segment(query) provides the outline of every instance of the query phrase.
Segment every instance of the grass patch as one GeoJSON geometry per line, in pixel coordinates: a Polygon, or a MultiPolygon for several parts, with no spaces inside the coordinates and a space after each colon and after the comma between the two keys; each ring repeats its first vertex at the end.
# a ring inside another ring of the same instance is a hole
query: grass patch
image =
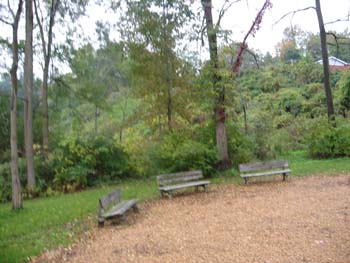
{"type": "MultiPolygon", "coordinates": [[[[276,159],[283,159],[288,161],[290,169],[293,171],[290,176],[294,177],[294,176],[298,177],[303,176],[318,174],[327,174],[331,175],[340,174],[350,174],[350,158],[321,159],[312,159],[308,158],[307,153],[303,151],[295,151],[282,156],[277,157],[276,159]]],[[[240,176],[238,170],[233,168],[229,170],[219,173],[211,179],[212,183],[244,183],[243,179],[240,176]]]]}
{"type": "MultiPolygon", "coordinates": [[[[117,185],[92,189],[77,193],[24,201],[24,209],[17,211],[11,211],[11,204],[4,204],[0,205],[0,262],[23,262],[33,256],[38,255],[47,249],[55,248],[61,245],[66,246],[72,243],[78,234],[91,228],[96,222],[98,203],[98,198],[109,192],[117,188],[121,188],[123,193],[123,199],[136,198],[141,201],[159,196],[156,185],[155,177],[148,180],[128,180],[117,185]]],[[[286,156],[279,157],[278,159],[284,159],[288,160],[292,171],[292,176],[305,176],[315,174],[342,174],[350,172],[350,159],[346,158],[319,160],[309,160],[304,152],[294,152],[286,156]]],[[[217,175],[210,179],[212,183],[244,183],[236,169],[232,169],[217,175]]]]}
{"type": "Polygon", "coordinates": [[[292,176],[303,176],[315,174],[331,174],[329,175],[350,173],[350,158],[322,159],[309,159],[306,154],[306,152],[301,151],[297,151],[289,154],[280,158],[288,160],[292,171],[292,176]]]}
{"type": "Polygon", "coordinates": [[[51,249],[61,245],[65,246],[73,242],[77,233],[80,233],[97,221],[96,220],[98,208],[98,199],[105,194],[112,191],[117,188],[122,188],[122,198],[127,199],[132,197],[141,200],[152,198],[158,196],[155,180],[128,180],[117,185],[84,191],[82,192],[24,201],[24,209],[17,211],[12,211],[11,204],[4,204],[0,205],[0,262],[23,262],[47,249],[51,249]]]}

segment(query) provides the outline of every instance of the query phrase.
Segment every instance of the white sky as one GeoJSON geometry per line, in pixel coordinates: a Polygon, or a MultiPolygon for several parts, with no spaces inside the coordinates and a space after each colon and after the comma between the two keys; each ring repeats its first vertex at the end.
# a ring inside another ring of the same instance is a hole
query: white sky
{"type": "MultiPolygon", "coordinates": [[[[285,18],[278,24],[274,25],[283,15],[296,10],[311,6],[315,6],[315,0],[271,0],[273,7],[265,13],[260,29],[257,33],[255,38],[248,38],[248,44],[250,48],[258,49],[264,52],[269,52],[274,53],[276,44],[281,41],[284,29],[292,24],[294,25],[298,24],[303,31],[310,31],[315,33],[319,31],[317,18],[315,10],[311,9],[295,14],[294,17],[291,15],[285,18]]],[[[240,3],[234,4],[226,14],[221,23],[225,29],[232,29],[235,40],[242,41],[242,39],[250,27],[258,11],[262,6],[265,0],[242,0],[240,3]]],[[[324,23],[347,17],[350,12],[350,0],[321,0],[321,8],[323,13],[324,23]]],[[[350,27],[350,21],[327,25],[325,30],[335,30],[342,33],[346,28],[350,27]]],[[[219,9],[223,0],[213,0],[215,9],[219,9]]]]}
{"type": "MultiPolygon", "coordinates": [[[[251,37],[248,40],[248,47],[259,50],[264,53],[268,51],[275,55],[275,47],[281,40],[283,36],[283,30],[292,24],[300,26],[304,31],[318,32],[318,26],[316,12],[312,9],[298,13],[293,16],[288,16],[276,25],[273,24],[285,14],[292,11],[315,5],[315,0],[271,0],[273,7],[265,13],[260,29],[256,34],[255,38],[251,37]]],[[[222,20],[222,28],[232,30],[232,39],[236,41],[242,41],[243,37],[250,27],[258,11],[264,3],[264,0],[244,0],[234,4],[227,12],[222,20]]],[[[108,21],[117,21],[119,16],[110,11],[106,11],[104,7],[92,6],[88,8],[88,15],[82,19],[81,24],[84,31],[83,36],[92,40],[96,40],[95,23],[97,20],[108,21]]],[[[321,6],[325,23],[349,16],[350,10],[350,0],[321,0],[321,6]]],[[[325,30],[334,30],[342,33],[345,29],[350,28],[350,21],[327,25],[325,30]]],[[[217,21],[217,14],[221,7],[224,0],[213,0],[214,16],[214,20],[217,21]]],[[[0,24],[0,32],[1,36],[11,36],[11,28],[1,23],[0,24]]],[[[0,61],[2,67],[5,64],[9,65],[9,57],[5,54],[1,54],[0,61]]],[[[24,39],[24,17],[21,20],[20,39],[24,39]]],[[[200,0],[194,0],[192,5],[200,9],[200,0]]],[[[85,42],[83,38],[79,38],[76,42],[85,42]]],[[[118,36],[114,33],[114,37],[118,42],[118,36]]],[[[60,29],[55,28],[56,35],[60,29]]],[[[201,50],[201,54],[206,56],[201,50]]],[[[64,42],[64,36],[61,37],[64,42]]],[[[17,1],[11,0],[12,3],[17,1]]],[[[109,0],[104,3],[109,3],[109,0]]]]}
{"type": "MultiPolygon", "coordinates": [[[[255,38],[251,37],[247,40],[250,48],[257,49],[264,53],[268,51],[273,54],[275,53],[275,46],[282,40],[283,34],[283,30],[290,25],[299,25],[302,30],[316,33],[319,31],[316,13],[315,10],[311,9],[295,14],[294,16],[290,15],[277,24],[275,24],[281,17],[289,12],[315,5],[315,0],[271,0],[273,7],[265,13],[261,27],[257,33],[255,38]]],[[[223,28],[231,30],[233,34],[232,37],[235,41],[241,41],[251,25],[258,11],[266,0],[243,0],[232,5],[223,18],[221,23],[223,28]]],[[[325,23],[349,16],[350,12],[350,0],[321,0],[321,6],[325,23]]],[[[95,6],[88,9],[88,17],[84,18],[84,31],[94,39],[97,35],[94,31],[94,21],[101,20],[107,21],[112,19],[116,20],[117,16],[111,12],[106,12],[104,8],[95,6]]],[[[326,25],[326,30],[334,30],[338,32],[343,32],[346,28],[350,28],[350,20],[343,22],[338,22],[334,24],[326,25]]],[[[213,0],[213,8],[214,20],[217,21],[217,15],[222,6],[224,0],[213,0]]],[[[194,0],[192,5],[196,8],[201,8],[200,4],[200,0],[194,0]]],[[[115,35],[116,40],[119,38],[115,35]]],[[[188,2],[191,0],[183,0],[188,2]]]]}

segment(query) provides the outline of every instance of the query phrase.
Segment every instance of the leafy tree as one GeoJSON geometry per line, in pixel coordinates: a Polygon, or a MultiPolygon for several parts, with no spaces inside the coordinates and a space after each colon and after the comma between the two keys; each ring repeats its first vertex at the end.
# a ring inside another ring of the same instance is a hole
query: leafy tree
{"type": "Polygon", "coordinates": [[[187,69],[186,62],[176,54],[177,43],[185,36],[183,30],[193,16],[186,2],[177,0],[165,1],[154,0],[156,1],[148,1],[128,2],[126,14],[122,24],[121,33],[127,43],[133,75],[131,82],[137,93],[137,97],[142,98],[145,102],[142,107],[149,107],[147,113],[143,115],[153,127],[157,126],[160,132],[166,124],[168,132],[172,130],[177,126],[177,116],[182,115],[178,106],[179,94],[186,84],[186,78],[184,69],[187,69]]]}

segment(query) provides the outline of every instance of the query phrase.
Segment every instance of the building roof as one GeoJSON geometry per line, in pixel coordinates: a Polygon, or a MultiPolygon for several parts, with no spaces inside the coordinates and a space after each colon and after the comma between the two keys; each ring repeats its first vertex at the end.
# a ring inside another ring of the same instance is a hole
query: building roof
{"type": "MultiPolygon", "coordinates": [[[[329,65],[332,66],[347,66],[350,64],[333,56],[329,56],[329,65]]],[[[324,61],[320,60],[316,62],[320,64],[321,64],[322,66],[323,62],[324,61]]]]}

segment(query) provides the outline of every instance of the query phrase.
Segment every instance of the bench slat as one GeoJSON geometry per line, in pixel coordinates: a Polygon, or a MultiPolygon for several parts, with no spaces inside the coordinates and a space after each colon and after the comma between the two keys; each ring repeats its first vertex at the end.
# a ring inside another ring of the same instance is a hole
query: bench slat
{"type": "Polygon", "coordinates": [[[103,209],[106,209],[109,205],[114,204],[116,204],[120,202],[121,198],[121,191],[122,190],[118,189],[113,192],[112,192],[101,198],[100,199],[100,204],[103,209]]]}
{"type": "Polygon", "coordinates": [[[115,216],[122,215],[129,209],[134,206],[137,202],[137,200],[136,199],[132,199],[130,200],[124,201],[111,208],[110,210],[102,215],[102,217],[107,218],[113,217],[115,216]]]}
{"type": "Polygon", "coordinates": [[[201,171],[190,171],[188,172],[184,172],[169,174],[165,174],[157,176],[158,184],[161,186],[182,182],[190,181],[199,179],[203,178],[203,175],[201,171]]]}
{"type": "Polygon", "coordinates": [[[159,187],[159,190],[162,191],[167,191],[179,189],[184,188],[203,185],[207,185],[211,182],[209,181],[194,181],[196,182],[191,182],[182,184],[172,185],[161,187],[159,187]]]}
{"type": "Polygon", "coordinates": [[[274,160],[276,161],[262,162],[252,163],[240,164],[239,167],[240,172],[247,172],[261,170],[276,169],[281,168],[285,169],[288,168],[288,162],[284,160],[274,160]]]}
{"type": "Polygon", "coordinates": [[[286,174],[291,173],[291,170],[289,169],[285,169],[287,170],[282,170],[272,171],[257,173],[245,174],[241,174],[241,177],[256,177],[268,175],[282,174],[286,174]]]}

